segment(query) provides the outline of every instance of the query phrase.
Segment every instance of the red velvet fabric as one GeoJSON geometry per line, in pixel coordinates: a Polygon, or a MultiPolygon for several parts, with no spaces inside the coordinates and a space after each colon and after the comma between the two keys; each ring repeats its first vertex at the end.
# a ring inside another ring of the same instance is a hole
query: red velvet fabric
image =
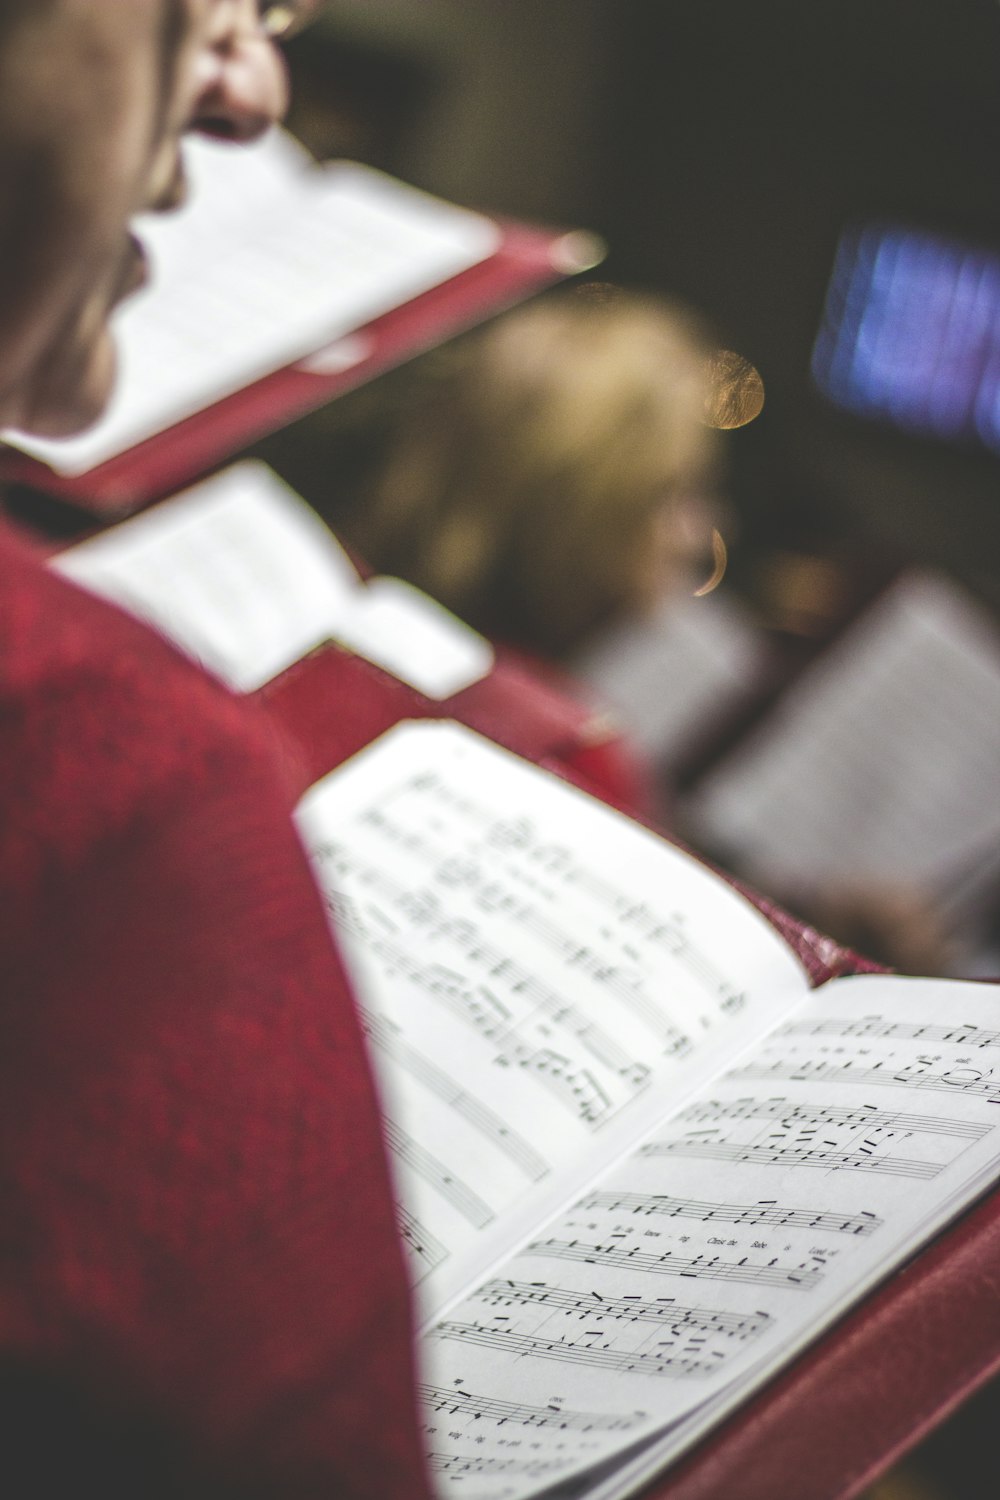
{"type": "Polygon", "coordinates": [[[372,1090],[347,986],[290,815],[305,774],[288,743],[254,703],[233,698],[143,627],[46,571],[8,531],[0,534],[0,1243],[0,1375],[24,1373],[17,1425],[0,1399],[0,1472],[32,1456],[20,1424],[37,1419],[53,1449],[68,1440],[54,1388],[107,1423],[108,1451],[80,1459],[75,1491],[112,1495],[118,1432],[163,1430],[159,1477],[143,1474],[143,1444],[120,1493],[159,1495],[164,1451],[185,1470],[175,1493],[359,1500],[419,1500],[426,1492],[414,1415],[409,1310],[372,1090]]]}

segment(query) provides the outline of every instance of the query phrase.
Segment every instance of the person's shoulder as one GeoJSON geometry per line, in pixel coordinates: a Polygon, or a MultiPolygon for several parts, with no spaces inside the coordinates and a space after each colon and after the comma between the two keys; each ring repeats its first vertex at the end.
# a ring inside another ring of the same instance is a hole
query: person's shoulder
{"type": "Polygon", "coordinates": [[[269,767],[280,782],[281,761],[271,728],[250,703],[231,694],[140,621],[62,578],[17,537],[0,535],[0,728],[7,776],[3,801],[15,803],[56,846],[58,829],[71,823],[83,839],[88,831],[108,833],[142,807],[152,816],[178,795],[197,794],[208,784],[237,782],[252,768],[269,767]]]}

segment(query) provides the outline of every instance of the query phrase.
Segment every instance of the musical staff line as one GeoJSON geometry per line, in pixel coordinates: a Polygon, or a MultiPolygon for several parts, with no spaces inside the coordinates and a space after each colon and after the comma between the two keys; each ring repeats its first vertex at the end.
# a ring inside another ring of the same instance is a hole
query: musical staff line
{"type": "Polygon", "coordinates": [[[659,1352],[626,1351],[569,1340],[549,1340],[500,1328],[489,1328],[474,1324],[445,1321],[435,1326],[430,1332],[431,1337],[444,1340],[453,1340],[479,1347],[502,1350],[520,1357],[531,1357],[619,1372],[683,1378],[706,1377],[715,1373],[723,1356],[715,1351],[710,1359],[659,1352]]]}
{"type": "MultiPolygon", "coordinates": [[[[411,923],[437,937],[446,938],[455,944],[465,962],[484,968],[487,978],[502,979],[515,995],[523,995],[532,1004],[537,1015],[566,1029],[594,1059],[610,1070],[635,1093],[649,1083],[650,1067],[629,1054],[605,1031],[585,1013],[499,949],[483,941],[477,925],[467,920],[449,915],[436,893],[427,889],[412,890],[398,884],[380,868],[361,862],[336,843],[328,843],[321,852],[341,877],[356,877],[370,892],[377,893],[411,923]]],[[[477,989],[477,982],[442,966],[425,966],[415,962],[403,946],[385,932],[385,914],[380,912],[382,932],[378,935],[365,930],[362,919],[354,912],[354,928],[375,954],[443,1000],[449,995],[438,978],[450,973],[452,982],[466,997],[477,989]]],[[[508,1027],[485,1032],[496,1046],[525,1046],[519,1029],[531,1024],[537,1017],[530,1014],[519,1021],[511,1020],[508,1027]]]]}
{"type": "Polygon", "coordinates": [[[641,989],[642,977],[638,971],[631,971],[599,954],[571,934],[565,932],[536,911],[524,915],[523,923],[552,950],[574,967],[588,974],[600,984],[613,992],[663,1044],[663,1055],[681,1057],[691,1050],[691,1038],[641,989]]]}
{"type": "Polygon", "coordinates": [[[734,1205],[656,1195],[651,1196],[595,1191],[574,1205],[579,1212],[591,1210],[633,1214],[639,1216],[658,1215],[708,1222],[717,1222],[741,1225],[802,1228],[864,1236],[874,1233],[884,1222],[874,1214],[844,1215],[805,1209],[782,1208],[773,1200],[762,1200],[756,1204],[734,1205]]]}
{"type": "Polygon", "coordinates": [[[968,1023],[948,1026],[936,1024],[921,1024],[887,1020],[880,1016],[872,1016],[855,1020],[841,1019],[789,1022],[779,1028],[775,1036],[832,1036],[864,1039],[917,1040],[980,1048],[1000,1046],[1000,1031],[987,1029],[968,1023]]]}
{"type": "Polygon", "coordinates": [[[495,1220],[494,1210],[467,1185],[432,1154],[424,1149],[405,1131],[387,1116],[383,1122],[384,1134],[393,1153],[440,1193],[474,1228],[483,1229],[495,1220]]]}
{"type": "Polygon", "coordinates": [[[793,1288],[797,1290],[811,1290],[823,1277],[818,1265],[791,1267],[780,1265],[775,1259],[768,1263],[750,1262],[746,1257],[734,1262],[703,1254],[692,1257],[681,1256],[671,1251],[655,1253],[613,1244],[590,1244],[578,1241],[545,1240],[530,1243],[522,1253],[599,1266],[606,1265],[647,1273],[793,1288]]]}
{"type": "Polygon", "coordinates": [[[494,1458],[479,1455],[468,1457],[458,1454],[446,1454],[432,1451],[427,1456],[428,1467],[432,1473],[444,1476],[462,1474],[496,1477],[507,1477],[522,1476],[530,1478],[541,1478],[550,1473],[564,1469],[564,1460],[558,1458],[554,1460],[494,1458]]]}
{"type": "Polygon", "coordinates": [[[628,1432],[647,1420],[647,1413],[640,1410],[625,1414],[593,1413],[564,1408],[555,1403],[542,1407],[496,1399],[460,1389],[448,1389],[425,1384],[418,1387],[418,1394],[424,1407],[432,1412],[493,1422],[500,1427],[510,1422],[523,1426],[581,1431],[628,1432]]]}
{"type": "Polygon", "coordinates": [[[615,887],[593,872],[580,870],[578,884],[603,901],[624,925],[634,927],[644,939],[667,952],[685,966],[703,986],[719,995],[721,1008],[725,1011],[739,1010],[745,1002],[745,993],[735,988],[703,952],[693,946],[680,921],[667,919],[615,887]]]}
{"type": "Polygon", "coordinates": [[[568,1059],[551,1048],[535,1046],[521,1036],[519,1028],[531,1025],[532,1017],[516,1022],[507,1007],[484,985],[472,986],[462,975],[439,964],[422,965],[414,961],[402,946],[383,939],[369,938],[368,947],[385,962],[388,971],[402,973],[421,986],[438,1002],[486,1039],[496,1049],[495,1064],[531,1073],[543,1087],[560,1099],[584,1123],[596,1128],[610,1119],[618,1107],[588,1068],[569,1068],[568,1059]]]}
{"type": "Polygon", "coordinates": [[[978,1074],[954,1073],[907,1072],[892,1066],[858,1067],[851,1063],[841,1064],[809,1061],[798,1063],[784,1059],[772,1064],[751,1063],[729,1071],[725,1078],[766,1081],[775,1079],[838,1084],[875,1084],[880,1086],[909,1088],[913,1090],[943,1092],[951,1095],[964,1094],[993,1103],[1000,1103],[1000,1081],[994,1081],[978,1074]]]}
{"type": "MultiPolygon", "coordinates": [[[[694,947],[680,920],[655,912],[601,876],[579,865],[566,847],[548,842],[538,843],[533,825],[527,818],[513,822],[496,819],[495,809],[463,799],[455,799],[465,816],[476,816],[485,829],[488,842],[496,848],[514,847],[547,870],[558,872],[561,881],[585,891],[624,925],[634,927],[646,941],[660,948],[688,968],[698,982],[721,997],[721,1009],[738,1009],[746,999],[744,993],[735,989],[704,953],[694,947]]],[[[445,802],[453,801],[449,790],[440,784],[434,791],[445,802]]],[[[616,988],[616,993],[628,998],[623,991],[616,988]]],[[[581,945],[572,942],[574,950],[581,945]]]]}
{"type": "Polygon", "coordinates": [[[797,1125],[838,1125],[864,1129],[876,1128],[902,1132],[935,1134],[968,1140],[978,1140],[991,1133],[989,1125],[940,1117],[912,1115],[880,1110],[870,1104],[849,1108],[820,1105],[798,1104],[786,1098],[757,1099],[747,1098],[734,1101],[707,1101],[692,1105],[676,1116],[676,1120],[693,1123],[727,1120],[769,1119],[797,1125]]]}
{"type": "Polygon", "coordinates": [[[447,1072],[402,1039],[390,1022],[363,1011],[362,1026],[377,1047],[463,1118],[505,1155],[533,1182],[541,1181],[552,1170],[547,1160],[499,1115],[466,1090],[447,1072]]]}
{"type": "Polygon", "coordinates": [[[739,1340],[757,1338],[773,1320],[764,1312],[736,1313],[678,1305],[672,1297],[650,1300],[628,1296],[603,1296],[596,1292],[580,1293],[542,1283],[523,1283],[497,1279],[486,1283],[475,1291],[474,1299],[490,1306],[538,1306],[556,1311],[575,1313],[591,1322],[609,1319],[614,1321],[650,1323],[676,1333],[683,1329],[718,1334],[739,1340]]]}
{"type": "Polygon", "coordinates": [[[940,1164],[867,1154],[864,1150],[846,1151],[808,1145],[773,1146],[692,1140],[647,1142],[639,1153],[646,1158],[677,1156],[779,1167],[800,1166],[831,1170],[852,1170],[924,1181],[934,1180],[944,1168],[940,1164]]]}
{"type": "Polygon", "coordinates": [[[449,1250],[430,1233],[402,1203],[398,1203],[396,1208],[397,1222],[401,1237],[408,1246],[413,1256],[426,1267],[422,1275],[427,1275],[445,1261],[449,1256],[449,1250]]]}
{"type": "MultiPolygon", "coordinates": [[[[588,974],[614,993],[664,1045],[664,1055],[680,1056],[690,1050],[691,1037],[642,990],[640,973],[627,970],[622,965],[595,951],[548,918],[534,902],[507,888],[495,876],[495,861],[484,862],[474,856],[442,857],[435,871],[436,880],[448,886],[459,887],[466,891],[478,909],[489,914],[502,911],[515,918],[521,928],[528,931],[559,957],[588,974]]],[[[471,809],[481,824],[492,824],[487,833],[488,841],[496,847],[494,816],[481,809],[471,809]]],[[[575,872],[573,883],[584,887],[583,872],[575,872]]],[[[470,808],[464,803],[462,816],[469,816],[470,808]]],[[[513,847],[508,839],[502,846],[513,847]]],[[[560,879],[568,878],[564,869],[560,879]]]]}

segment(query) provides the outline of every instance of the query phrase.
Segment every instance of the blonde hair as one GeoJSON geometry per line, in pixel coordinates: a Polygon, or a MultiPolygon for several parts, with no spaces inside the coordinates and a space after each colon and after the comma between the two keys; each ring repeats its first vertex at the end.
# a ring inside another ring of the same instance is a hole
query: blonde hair
{"type": "Polygon", "coordinates": [[[628,295],[577,294],[543,298],[451,348],[398,432],[373,493],[349,536],[375,569],[408,579],[485,633],[546,655],[562,655],[605,621],[643,606],[641,579],[657,521],[674,496],[701,480],[714,459],[716,436],[704,423],[709,348],[694,318],[658,299],[628,295]]]}

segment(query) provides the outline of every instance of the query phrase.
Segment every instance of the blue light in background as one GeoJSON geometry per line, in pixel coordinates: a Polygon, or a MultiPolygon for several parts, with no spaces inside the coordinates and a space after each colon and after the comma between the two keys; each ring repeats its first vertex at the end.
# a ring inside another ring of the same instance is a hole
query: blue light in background
{"type": "Polygon", "coordinates": [[[924,232],[884,223],[846,229],[838,245],[821,326],[812,355],[812,374],[820,390],[835,404],[861,415],[885,420],[905,430],[954,440],[975,439],[1000,452],[1000,255],[924,232]]]}

